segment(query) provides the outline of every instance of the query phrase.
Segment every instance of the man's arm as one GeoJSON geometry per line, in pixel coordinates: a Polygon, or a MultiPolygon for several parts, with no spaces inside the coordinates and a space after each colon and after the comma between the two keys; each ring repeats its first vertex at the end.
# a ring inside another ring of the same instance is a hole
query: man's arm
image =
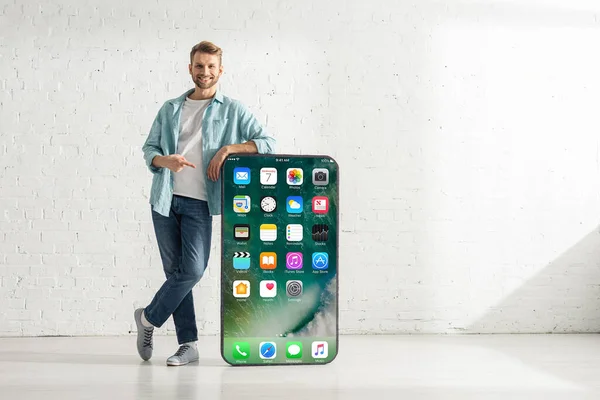
{"type": "Polygon", "coordinates": [[[147,138],[142,148],[143,153],[146,164],[150,171],[154,174],[158,173],[161,168],[154,164],[155,157],[164,155],[160,144],[161,126],[162,124],[161,119],[161,115],[162,107],[157,114],[155,118],[147,138]]]}
{"type": "Polygon", "coordinates": [[[224,146],[228,148],[228,153],[227,155],[238,153],[258,153],[258,149],[256,143],[252,140],[249,141],[241,144],[234,144],[226,146],[224,146]]]}
{"type": "Polygon", "coordinates": [[[152,166],[159,168],[167,168],[174,172],[179,172],[186,166],[196,168],[196,166],[185,159],[185,157],[178,154],[172,154],[174,155],[163,156],[157,155],[152,161],[152,166]]]}
{"type": "Polygon", "coordinates": [[[224,146],[217,152],[209,164],[207,171],[208,178],[214,181],[218,179],[220,170],[222,165],[227,158],[230,154],[241,153],[258,153],[258,149],[254,141],[249,141],[244,143],[238,144],[232,144],[224,146]]]}
{"type": "Polygon", "coordinates": [[[176,154],[164,156],[163,151],[160,145],[160,141],[162,124],[161,118],[162,114],[162,108],[161,108],[154,120],[148,136],[142,148],[144,154],[144,158],[149,169],[154,174],[158,173],[163,168],[167,168],[174,172],[179,172],[186,166],[196,168],[196,166],[186,160],[183,156],[176,154]]]}
{"type": "Polygon", "coordinates": [[[240,104],[240,122],[239,127],[242,138],[247,142],[252,141],[256,147],[256,152],[262,154],[273,153],[275,148],[275,140],[271,135],[270,137],[258,120],[246,106],[240,104]]]}
{"type": "Polygon", "coordinates": [[[218,179],[221,167],[228,156],[235,153],[258,153],[262,154],[274,152],[275,139],[267,134],[265,130],[252,113],[243,105],[239,103],[239,114],[238,112],[240,135],[245,142],[240,144],[233,144],[222,147],[215,155],[208,166],[207,175],[211,180],[215,181],[218,179]]]}

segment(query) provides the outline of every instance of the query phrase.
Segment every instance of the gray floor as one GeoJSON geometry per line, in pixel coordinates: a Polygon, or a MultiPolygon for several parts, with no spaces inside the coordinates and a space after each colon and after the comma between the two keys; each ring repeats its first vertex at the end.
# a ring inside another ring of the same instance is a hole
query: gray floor
{"type": "Polygon", "coordinates": [[[150,362],[141,362],[134,348],[135,337],[49,338],[0,338],[0,399],[111,399],[234,399],[238,400],[269,399],[496,399],[600,399],[600,335],[493,335],[489,336],[341,336],[340,353],[334,363],[324,366],[258,367],[229,367],[220,359],[218,337],[203,337],[199,343],[203,354],[199,362],[182,367],[166,367],[164,360],[176,350],[175,337],[155,337],[155,354],[150,362]]]}

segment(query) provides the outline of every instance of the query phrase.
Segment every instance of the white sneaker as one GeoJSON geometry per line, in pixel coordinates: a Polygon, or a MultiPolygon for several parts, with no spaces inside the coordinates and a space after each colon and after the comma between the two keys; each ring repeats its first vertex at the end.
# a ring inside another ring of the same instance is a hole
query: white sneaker
{"type": "Polygon", "coordinates": [[[191,362],[198,361],[199,359],[199,355],[197,347],[192,345],[186,344],[182,344],[179,348],[177,352],[172,356],[167,359],[167,366],[178,366],[185,365],[191,362]]]}

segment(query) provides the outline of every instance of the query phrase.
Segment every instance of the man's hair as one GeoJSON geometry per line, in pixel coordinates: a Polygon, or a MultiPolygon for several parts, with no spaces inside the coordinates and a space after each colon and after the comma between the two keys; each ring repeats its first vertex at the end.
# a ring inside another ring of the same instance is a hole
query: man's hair
{"type": "Polygon", "coordinates": [[[205,53],[219,56],[219,63],[222,64],[222,49],[211,42],[207,41],[203,41],[193,46],[193,47],[190,53],[190,63],[193,63],[193,58],[196,52],[205,53]]]}

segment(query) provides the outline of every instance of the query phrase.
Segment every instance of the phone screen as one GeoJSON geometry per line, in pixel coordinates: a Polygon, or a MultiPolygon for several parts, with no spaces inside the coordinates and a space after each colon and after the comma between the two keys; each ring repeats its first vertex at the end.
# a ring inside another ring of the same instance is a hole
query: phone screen
{"type": "Polygon", "coordinates": [[[294,364],[323,364],[332,361],[338,352],[338,164],[329,156],[232,155],[225,161],[222,172],[221,331],[221,352],[225,361],[233,365],[294,364]]]}

